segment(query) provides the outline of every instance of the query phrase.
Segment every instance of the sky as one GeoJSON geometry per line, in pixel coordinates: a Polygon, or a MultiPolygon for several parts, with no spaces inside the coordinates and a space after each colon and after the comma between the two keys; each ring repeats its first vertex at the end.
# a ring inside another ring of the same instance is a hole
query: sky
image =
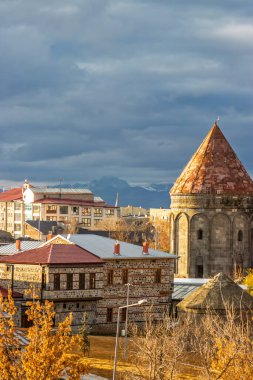
{"type": "Polygon", "coordinates": [[[85,182],[105,176],[114,176],[122,178],[133,184],[171,183],[176,179],[219,115],[219,125],[248,171],[253,174],[252,148],[253,134],[253,4],[252,0],[92,0],[0,0],[0,186],[23,182],[26,177],[30,182],[47,184],[58,183],[60,178],[66,183],[85,182]]]}

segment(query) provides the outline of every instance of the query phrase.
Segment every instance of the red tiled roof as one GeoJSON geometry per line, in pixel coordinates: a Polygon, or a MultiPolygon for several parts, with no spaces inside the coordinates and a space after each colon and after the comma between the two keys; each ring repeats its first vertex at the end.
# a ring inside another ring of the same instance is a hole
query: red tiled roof
{"type": "Polygon", "coordinates": [[[23,195],[22,192],[22,188],[13,188],[13,189],[0,193],[0,202],[12,201],[17,200],[22,200],[23,195]]]}
{"type": "Polygon", "coordinates": [[[199,194],[203,193],[235,195],[253,195],[253,182],[251,178],[226,139],[217,124],[215,123],[210,131],[196,152],[175,183],[170,192],[171,195],[184,194],[199,194]]]}
{"type": "MultiPolygon", "coordinates": [[[[8,289],[4,288],[5,287],[0,286],[0,292],[3,298],[7,298],[8,296],[8,289]]],[[[13,298],[21,298],[24,296],[21,293],[14,291],[12,295],[13,298]]]]}
{"type": "Polygon", "coordinates": [[[74,244],[48,244],[38,248],[25,251],[13,255],[0,257],[0,263],[27,264],[36,265],[42,264],[46,265],[55,264],[99,264],[104,263],[99,257],[80,247],[74,244]]]}

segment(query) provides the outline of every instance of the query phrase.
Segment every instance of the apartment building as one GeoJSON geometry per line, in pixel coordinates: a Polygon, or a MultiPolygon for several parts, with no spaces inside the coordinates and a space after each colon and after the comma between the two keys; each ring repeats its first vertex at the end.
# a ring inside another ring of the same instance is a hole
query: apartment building
{"type": "Polygon", "coordinates": [[[81,227],[91,229],[95,227],[102,219],[111,217],[115,218],[119,217],[120,210],[119,207],[108,205],[102,198],[95,196],[90,190],[86,189],[59,188],[37,187],[32,186],[27,182],[25,182],[22,188],[12,189],[0,194],[0,230],[4,230],[10,232],[16,239],[25,235],[25,221],[29,220],[56,221],[66,223],[75,222],[81,227]]]}

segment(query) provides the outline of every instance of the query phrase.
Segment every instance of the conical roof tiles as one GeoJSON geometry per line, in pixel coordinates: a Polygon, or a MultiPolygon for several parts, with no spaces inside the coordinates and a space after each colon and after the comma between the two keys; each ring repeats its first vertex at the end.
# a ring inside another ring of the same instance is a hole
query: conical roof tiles
{"type": "Polygon", "coordinates": [[[223,273],[219,273],[205,284],[190,294],[183,300],[177,305],[178,308],[186,311],[195,310],[204,311],[208,309],[213,310],[225,310],[227,305],[233,305],[234,309],[245,310],[249,309],[253,310],[253,297],[246,292],[242,288],[226,275],[223,273]]]}
{"type": "Polygon", "coordinates": [[[206,137],[175,183],[170,192],[171,195],[184,194],[208,194],[253,195],[253,182],[251,178],[226,139],[217,124],[215,123],[206,137]]]}

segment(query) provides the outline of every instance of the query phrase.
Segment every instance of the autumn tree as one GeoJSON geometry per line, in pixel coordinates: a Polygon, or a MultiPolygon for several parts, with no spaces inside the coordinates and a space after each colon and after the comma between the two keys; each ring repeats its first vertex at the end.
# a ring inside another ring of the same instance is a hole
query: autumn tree
{"type": "Polygon", "coordinates": [[[243,280],[243,284],[247,286],[248,290],[248,291],[252,296],[253,294],[253,269],[249,269],[247,272],[247,274],[244,278],[243,280]]]}
{"type": "Polygon", "coordinates": [[[83,315],[82,324],[79,330],[79,332],[82,338],[82,350],[84,354],[84,355],[90,352],[90,342],[89,337],[90,329],[88,325],[88,314],[85,312],[83,315]]]}
{"type": "Polygon", "coordinates": [[[163,319],[160,321],[155,321],[154,318],[153,309],[151,308],[146,312],[145,319],[145,323],[144,328],[138,329],[136,326],[132,331],[130,359],[135,368],[133,372],[127,374],[127,379],[135,380],[172,380],[177,376],[179,368],[178,367],[178,363],[184,356],[187,349],[188,340],[188,336],[190,329],[190,319],[186,318],[184,324],[180,324],[174,319],[165,314],[163,319]]]}
{"type": "Polygon", "coordinates": [[[150,244],[151,248],[152,248],[163,251],[168,252],[170,251],[170,223],[169,221],[160,219],[161,220],[156,220],[152,222],[154,229],[154,238],[152,243],[150,244]]]}
{"type": "Polygon", "coordinates": [[[71,327],[72,316],[70,315],[54,329],[53,326],[55,313],[53,303],[48,301],[42,304],[37,299],[27,302],[27,312],[28,320],[32,321],[32,326],[28,328],[27,337],[29,342],[27,346],[21,350],[21,344],[15,332],[14,319],[17,311],[10,293],[5,301],[0,295],[0,380],[56,380],[65,372],[70,380],[80,379],[80,374],[87,372],[88,368],[78,361],[78,355],[69,355],[74,348],[80,348],[82,341],[79,336],[72,336],[71,327]]]}
{"type": "Polygon", "coordinates": [[[131,243],[140,244],[145,241],[152,241],[154,237],[154,229],[150,222],[145,219],[137,219],[131,218],[133,219],[123,218],[107,218],[100,221],[96,226],[96,230],[107,231],[110,237],[116,240],[127,242],[131,243]]]}

